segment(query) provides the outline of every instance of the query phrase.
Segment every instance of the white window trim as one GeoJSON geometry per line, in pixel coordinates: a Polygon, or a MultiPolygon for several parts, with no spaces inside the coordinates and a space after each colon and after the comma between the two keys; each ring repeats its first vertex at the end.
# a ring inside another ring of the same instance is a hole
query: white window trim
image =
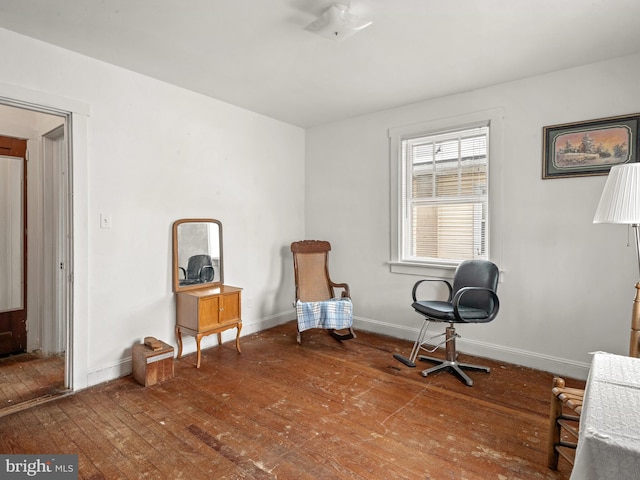
{"type": "Polygon", "coordinates": [[[469,128],[480,125],[490,125],[489,144],[489,213],[487,237],[489,248],[489,259],[501,266],[502,240],[503,155],[504,107],[497,107],[490,109],[408,125],[390,128],[388,132],[390,143],[390,192],[391,244],[389,265],[392,273],[428,276],[436,278],[451,278],[459,262],[446,263],[412,262],[401,261],[401,223],[400,212],[402,191],[399,185],[402,173],[401,146],[402,137],[436,134],[443,131],[469,128]]]}

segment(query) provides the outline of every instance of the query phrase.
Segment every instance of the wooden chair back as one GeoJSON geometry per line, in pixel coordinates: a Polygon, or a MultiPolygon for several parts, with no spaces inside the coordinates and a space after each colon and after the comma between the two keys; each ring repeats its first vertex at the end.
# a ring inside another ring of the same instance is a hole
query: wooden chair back
{"type": "MultiPolygon", "coordinates": [[[[584,389],[566,387],[565,380],[559,377],[554,377],[551,393],[550,424],[548,440],[548,465],[550,469],[557,470],[559,457],[562,457],[572,465],[574,464],[575,456],[579,434],[580,415],[581,415],[584,396],[584,389]],[[564,433],[569,435],[569,441],[564,433]]],[[[638,352],[632,349],[629,356],[638,357],[638,352]]]]}
{"type": "Polygon", "coordinates": [[[331,249],[330,243],[326,241],[308,240],[304,240],[291,243],[291,250],[293,254],[296,297],[296,299],[305,302],[325,301],[334,297],[334,290],[328,272],[328,253],[331,249]]]}

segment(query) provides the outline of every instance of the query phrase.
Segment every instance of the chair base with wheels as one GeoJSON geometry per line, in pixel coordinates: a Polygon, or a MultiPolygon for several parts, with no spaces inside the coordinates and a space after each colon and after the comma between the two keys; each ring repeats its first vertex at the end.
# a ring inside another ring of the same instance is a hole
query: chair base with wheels
{"type": "Polygon", "coordinates": [[[446,355],[445,360],[433,357],[419,355],[418,358],[421,361],[427,361],[439,364],[435,366],[421,371],[422,376],[426,377],[430,374],[443,370],[447,370],[457,375],[461,380],[465,382],[467,386],[473,386],[473,380],[461,369],[467,369],[477,371],[491,372],[489,367],[472,364],[463,363],[457,361],[457,354],[455,346],[455,339],[458,335],[455,330],[452,324],[446,328],[445,337],[446,348],[445,346],[446,355]]]}

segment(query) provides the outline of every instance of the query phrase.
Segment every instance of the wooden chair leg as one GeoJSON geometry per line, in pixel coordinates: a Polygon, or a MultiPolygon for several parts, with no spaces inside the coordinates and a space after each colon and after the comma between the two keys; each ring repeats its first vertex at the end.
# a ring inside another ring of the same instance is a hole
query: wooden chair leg
{"type": "MultiPolygon", "coordinates": [[[[559,454],[555,447],[559,445],[561,436],[561,428],[558,420],[562,415],[563,403],[552,391],[551,396],[550,419],[548,441],[548,467],[553,470],[557,470],[559,457],[559,454]]],[[[565,386],[565,382],[562,378],[554,378],[552,388],[560,387],[561,388],[565,386]]]]}

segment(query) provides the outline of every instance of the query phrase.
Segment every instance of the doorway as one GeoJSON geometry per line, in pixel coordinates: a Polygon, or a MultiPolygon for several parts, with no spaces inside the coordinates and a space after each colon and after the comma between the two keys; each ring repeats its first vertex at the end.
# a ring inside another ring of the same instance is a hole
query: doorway
{"type": "MultiPolygon", "coordinates": [[[[68,118],[63,115],[9,105],[0,105],[0,135],[20,139],[26,146],[24,165],[23,197],[24,237],[24,259],[21,283],[23,287],[24,337],[21,344],[0,359],[0,378],[5,386],[0,395],[0,415],[17,408],[66,392],[69,387],[66,356],[70,347],[69,341],[70,301],[71,212],[69,170],[68,118]]],[[[7,206],[4,198],[0,198],[0,210],[7,206]]]]}
{"type": "Polygon", "coordinates": [[[26,352],[27,329],[26,325],[27,313],[26,295],[27,287],[27,236],[26,223],[27,163],[26,158],[27,142],[23,139],[4,136],[0,136],[0,271],[3,272],[0,284],[0,357],[26,352]]]}

